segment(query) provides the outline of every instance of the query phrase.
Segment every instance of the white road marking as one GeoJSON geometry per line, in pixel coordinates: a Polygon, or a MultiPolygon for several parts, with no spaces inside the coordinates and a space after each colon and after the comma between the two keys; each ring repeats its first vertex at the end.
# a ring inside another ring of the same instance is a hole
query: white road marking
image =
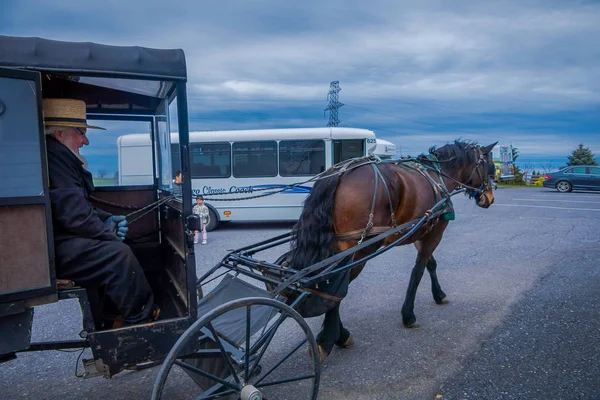
{"type": "Polygon", "coordinates": [[[557,209],[569,210],[586,211],[599,211],[600,213],[600,209],[590,208],[572,208],[568,207],[546,206],[533,205],[525,204],[501,204],[493,203],[495,204],[491,207],[497,206],[504,207],[525,207],[536,208],[557,209]]]}
{"type": "Polygon", "coordinates": [[[600,204],[600,198],[596,201],[592,201],[574,200],[564,199],[566,200],[561,200],[547,199],[549,200],[543,199],[545,200],[535,199],[516,198],[512,198],[512,200],[519,201],[532,201],[553,202],[558,202],[579,203],[585,203],[600,204]]]}
{"type": "Polygon", "coordinates": [[[539,194],[535,194],[531,195],[532,197],[547,198],[563,198],[561,197],[570,198],[591,198],[596,197],[600,198],[599,193],[564,193],[554,192],[556,193],[539,194]]]}

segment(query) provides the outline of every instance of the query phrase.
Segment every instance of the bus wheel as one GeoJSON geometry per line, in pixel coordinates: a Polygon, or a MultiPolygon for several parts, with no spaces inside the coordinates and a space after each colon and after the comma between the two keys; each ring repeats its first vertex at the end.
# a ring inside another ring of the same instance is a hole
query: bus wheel
{"type": "Polygon", "coordinates": [[[218,218],[216,214],[213,210],[209,208],[209,212],[208,223],[206,227],[206,231],[208,232],[213,230],[217,227],[219,223],[218,218]]]}

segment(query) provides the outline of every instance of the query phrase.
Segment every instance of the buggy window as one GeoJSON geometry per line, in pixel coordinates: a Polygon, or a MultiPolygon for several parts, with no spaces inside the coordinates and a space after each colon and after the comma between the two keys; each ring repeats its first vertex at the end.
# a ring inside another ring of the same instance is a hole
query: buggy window
{"type": "MultiPolygon", "coordinates": [[[[170,134],[179,133],[177,100],[177,97],[175,96],[169,105],[168,109],[169,131],[170,134]]],[[[171,172],[171,179],[175,179],[177,173],[182,170],[180,148],[178,143],[174,147],[176,148],[176,152],[171,154],[172,171],[171,172]]]]}
{"type": "Polygon", "coordinates": [[[277,175],[277,143],[274,141],[258,141],[254,142],[237,142],[233,144],[233,175],[238,178],[261,177],[273,177],[277,175]]]}
{"type": "Polygon", "coordinates": [[[86,162],[86,169],[92,174],[95,187],[110,186],[152,185],[154,181],[152,151],[152,146],[148,135],[147,143],[133,145],[122,140],[122,136],[134,133],[148,133],[152,124],[148,121],[105,120],[93,118],[93,125],[99,125],[107,130],[100,130],[88,129],[86,135],[89,140],[89,146],[82,147],[80,151],[86,162]]]}
{"type": "Polygon", "coordinates": [[[14,197],[43,196],[43,186],[40,143],[40,131],[35,83],[29,80],[0,77],[0,183],[0,197],[14,197]]]}
{"type": "Polygon", "coordinates": [[[171,161],[172,159],[170,139],[166,118],[162,117],[157,117],[156,120],[157,135],[158,147],[157,151],[158,155],[160,178],[160,187],[168,189],[173,178],[171,178],[171,171],[176,171],[172,167],[171,161]]]}
{"type": "Polygon", "coordinates": [[[279,144],[279,172],[281,176],[298,176],[315,175],[323,171],[325,167],[325,143],[321,140],[297,140],[295,141],[281,141],[279,144]]]}

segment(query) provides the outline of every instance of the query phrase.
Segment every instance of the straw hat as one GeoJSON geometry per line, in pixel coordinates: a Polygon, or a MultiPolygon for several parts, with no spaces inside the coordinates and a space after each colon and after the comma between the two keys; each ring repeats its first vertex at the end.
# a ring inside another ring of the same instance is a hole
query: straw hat
{"type": "Polygon", "coordinates": [[[96,126],[87,125],[86,110],[86,104],[83,100],[54,98],[43,99],[42,109],[43,107],[44,122],[46,127],[53,126],[61,126],[104,130],[106,129],[96,126]]]}

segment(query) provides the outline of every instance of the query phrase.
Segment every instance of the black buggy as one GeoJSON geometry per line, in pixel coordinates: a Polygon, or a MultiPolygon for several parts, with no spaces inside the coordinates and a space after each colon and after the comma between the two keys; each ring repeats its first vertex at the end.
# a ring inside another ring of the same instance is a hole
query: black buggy
{"type": "MultiPolygon", "coordinates": [[[[319,384],[319,363],[308,356],[305,343],[316,350],[315,340],[306,322],[290,307],[271,297],[267,291],[229,273],[207,297],[197,283],[193,236],[200,222],[192,212],[186,84],[187,75],[184,51],[55,41],[44,39],[0,36],[0,312],[0,363],[9,362],[21,352],[90,348],[93,358],[83,360],[85,377],[100,376],[109,378],[124,370],[141,369],[161,364],[180,338],[187,339],[172,359],[185,372],[173,386],[173,392],[207,399],[226,396],[254,400],[262,398],[261,387],[292,386],[299,398],[316,398],[319,384]],[[143,121],[150,127],[154,180],[147,185],[97,187],[91,199],[95,206],[115,214],[127,215],[131,230],[126,241],[141,264],[161,310],[160,319],[155,322],[114,329],[110,305],[95,291],[75,286],[73,282],[56,278],[42,105],[42,98],[78,98],[86,101],[88,120],[143,121]],[[79,299],[82,317],[81,340],[31,342],[34,307],[73,298],[79,299]],[[173,179],[176,168],[183,172],[182,196],[175,196],[173,179]],[[276,377],[285,369],[284,360],[290,365],[291,375],[276,377]],[[268,354],[283,330],[276,354],[268,354]],[[191,324],[203,325],[192,333],[184,334],[191,324]],[[171,147],[171,138],[178,134],[179,146],[171,147]],[[190,381],[194,387],[186,389],[190,381]]],[[[157,399],[167,388],[163,379],[152,395],[157,399]]]]}
{"type": "MultiPolygon", "coordinates": [[[[0,363],[11,361],[21,352],[90,348],[93,358],[83,360],[85,377],[101,376],[109,378],[122,371],[160,366],[151,398],[220,398],[250,400],[286,398],[317,399],[321,368],[318,345],[305,318],[320,315],[346,295],[350,269],[396,246],[444,211],[445,197],[420,218],[375,234],[351,248],[300,270],[289,269],[285,260],[293,232],[232,251],[197,280],[194,249],[194,232],[200,226],[198,217],[192,213],[192,202],[186,86],[186,65],[183,51],[113,46],[0,36],[0,291],[0,363]],[[126,214],[131,227],[126,242],[138,258],[162,312],[159,321],[115,329],[110,307],[96,291],[76,287],[72,281],[56,279],[42,106],[42,97],[82,99],[86,102],[88,119],[147,122],[150,131],[154,179],[147,185],[98,187],[92,197],[94,205],[114,214],[126,214]],[[75,297],[80,301],[83,328],[79,340],[31,343],[33,307],[75,297]],[[379,242],[394,234],[394,242],[359,260],[352,259],[356,252],[379,242]],[[180,196],[175,189],[172,178],[176,169],[184,172],[180,196]],[[279,248],[278,257],[255,257],[279,248]],[[179,146],[171,146],[171,139],[177,134],[179,146]]],[[[382,161],[374,157],[367,157],[338,166],[340,173],[355,166],[382,161]]]]}

